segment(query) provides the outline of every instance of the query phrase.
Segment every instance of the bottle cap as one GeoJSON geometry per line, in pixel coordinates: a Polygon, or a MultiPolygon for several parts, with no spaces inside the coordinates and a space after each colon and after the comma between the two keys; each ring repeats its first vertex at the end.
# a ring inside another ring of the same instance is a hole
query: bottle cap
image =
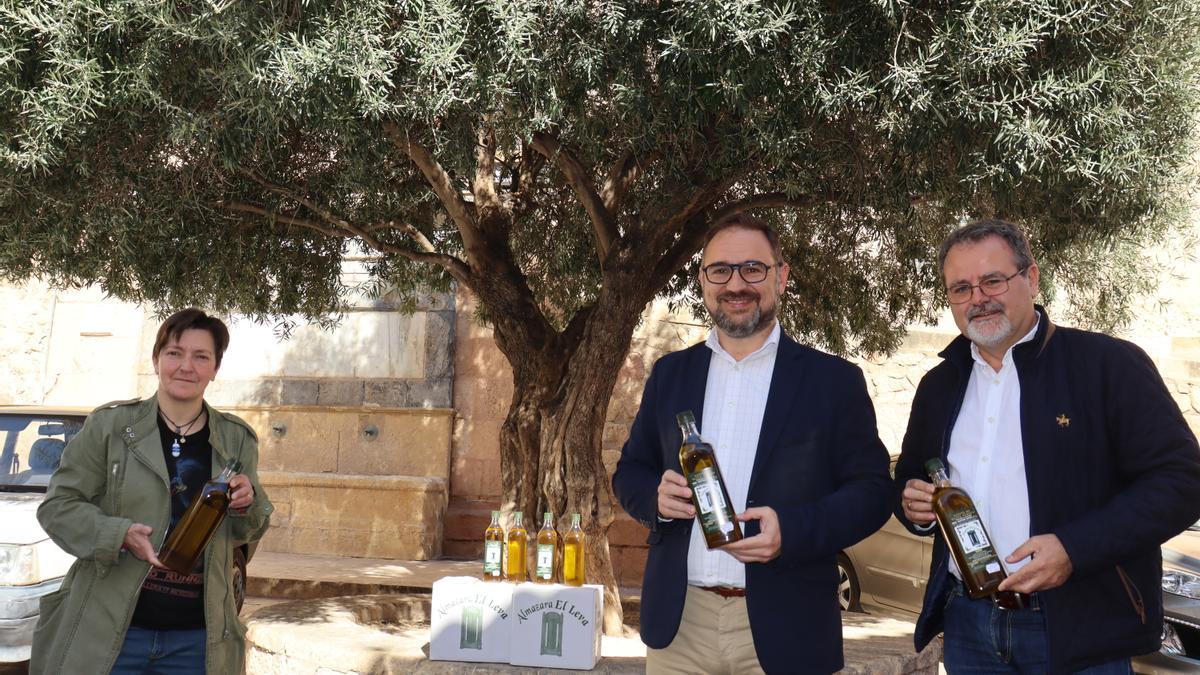
{"type": "Polygon", "coordinates": [[[497,519],[501,513],[497,510],[493,510],[491,513],[493,519],[497,519]]]}
{"type": "Polygon", "coordinates": [[[925,469],[928,475],[932,475],[940,471],[944,471],[945,467],[941,459],[936,457],[928,460],[925,464],[925,469]]]}
{"type": "Polygon", "coordinates": [[[677,423],[682,426],[690,424],[695,424],[695,418],[691,410],[686,410],[677,414],[677,423]]]}
{"type": "Polygon", "coordinates": [[[552,513],[550,512],[545,512],[544,514],[544,518],[547,519],[551,519],[552,517],[552,513]]]}

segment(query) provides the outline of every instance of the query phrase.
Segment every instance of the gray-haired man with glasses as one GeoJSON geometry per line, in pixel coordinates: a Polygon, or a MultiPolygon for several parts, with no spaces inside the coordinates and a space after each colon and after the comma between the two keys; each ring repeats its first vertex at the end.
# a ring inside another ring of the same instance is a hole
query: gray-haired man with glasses
{"type": "Polygon", "coordinates": [[[894,479],[901,495],[895,512],[912,532],[937,536],[924,605],[915,635],[918,650],[944,630],[944,662],[948,673],[1132,673],[1130,657],[1158,650],[1162,625],[1160,544],[1200,518],[1200,447],[1148,356],[1133,344],[1096,333],[1054,326],[1044,308],[1035,304],[1040,274],[1024,234],[1013,223],[982,219],[952,232],[942,245],[939,260],[951,311],[962,334],[939,355],[946,360],[927,373],[918,386],[894,479]],[[1018,610],[971,598],[935,524],[925,462],[936,456],[949,468],[951,482],[971,495],[1009,575],[999,589],[1026,594],[1029,602],[1018,610]]]}
{"type": "Polygon", "coordinates": [[[716,226],[707,235],[698,282],[715,327],[706,342],[663,357],[655,365],[612,481],[624,509],[651,530],[641,605],[641,635],[648,648],[647,673],[830,673],[842,667],[840,610],[837,600],[836,554],[881,527],[893,496],[887,477],[887,454],[877,436],[874,413],[861,372],[851,363],[797,344],[782,331],[775,316],[789,276],[776,233],[764,222],[744,215],[716,226]],[[677,457],[682,439],[674,417],[684,409],[694,412],[704,438],[713,444],[733,507],[747,538],[709,551],[695,519],[690,490],[677,457]]]}

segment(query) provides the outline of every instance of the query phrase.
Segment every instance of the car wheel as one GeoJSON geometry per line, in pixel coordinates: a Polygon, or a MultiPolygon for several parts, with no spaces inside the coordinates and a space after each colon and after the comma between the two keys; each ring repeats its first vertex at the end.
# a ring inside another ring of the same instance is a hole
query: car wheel
{"type": "Polygon", "coordinates": [[[231,578],[236,608],[239,614],[243,606],[245,600],[247,579],[246,570],[247,563],[245,551],[240,547],[234,549],[233,563],[233,567],[231,571],[231,578]]]}
{"type": "Polygon", "coordinates": [[[840,607],[844,611],[858,612],[862,610],[860,601],[861,597],[861,587],[855,571],[849,558],[845,554],[839,553],[837,557],[838,577],[838,599],[840,607]]]}

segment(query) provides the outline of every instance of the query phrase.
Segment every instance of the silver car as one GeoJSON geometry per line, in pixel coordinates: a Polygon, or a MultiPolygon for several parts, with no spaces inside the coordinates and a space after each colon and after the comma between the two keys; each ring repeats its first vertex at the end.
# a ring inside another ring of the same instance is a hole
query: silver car
{"type": "MultiPolygon", "coordinates": [[[[900,611],[915,616],[920,613],[932,555],[933,537],[918,537],[909,533],[893,515],[882,529],[838,556],[840,578],[839,599],[844,611],[862,611],[864,605],[900,611]]],[[[1132,663],[1136,674],[1152,675],[1200,672],[1200,522],[1166,543],[1162,547],[1164,570],[1162,585],[1164,612],[1163,644],[1160,652],[1135,658],[1132,663]]]]}
{"type": "Polygon", "coordinates": [[[33,631],[38,618],[40,599],[58,589],[74,558],[63,551],[49,539],[36,520],[36,510],[44,495],[51,475],[57,467],[65,444],[82,428],[87,410],[64,408],[25,408],[0,406],[0,522],[5,523],[0,533],[0,663],[25,661],[29,658],[33,631]]]}

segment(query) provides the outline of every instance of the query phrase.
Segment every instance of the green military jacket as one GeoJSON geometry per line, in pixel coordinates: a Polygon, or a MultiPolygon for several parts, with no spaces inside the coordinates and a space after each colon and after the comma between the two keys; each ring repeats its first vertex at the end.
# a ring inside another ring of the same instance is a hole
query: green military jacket
{"type": "MultiPolygon", "coordinates": [[[[151,542],[160,549],[171,517],[169,480],[157,423],[158,405],[154,397],[110,404],[92,411],[80,432],[69,442],[36,515],[53,542],[77,558],[65,577],[61,589],[43,598],[34,638],[30,668],[31,675],[109,673],[120,650],[150,564],[121,551],[126,531],[134,522],[152,526],[151,542]]],[[[266,532],[272,507],[257,477],[257,436],[239,417],[214,410],[206,405],[214,476],[232,458],[238,458],[255,491],[254,503],[241,515],[230,511],[205,551],[204,604],[207,635],[206,672],[210,675],[240,674],[244,667],[245,628],[238,619],[231,579],[233,548],[256,541],[266,532]]]]}

